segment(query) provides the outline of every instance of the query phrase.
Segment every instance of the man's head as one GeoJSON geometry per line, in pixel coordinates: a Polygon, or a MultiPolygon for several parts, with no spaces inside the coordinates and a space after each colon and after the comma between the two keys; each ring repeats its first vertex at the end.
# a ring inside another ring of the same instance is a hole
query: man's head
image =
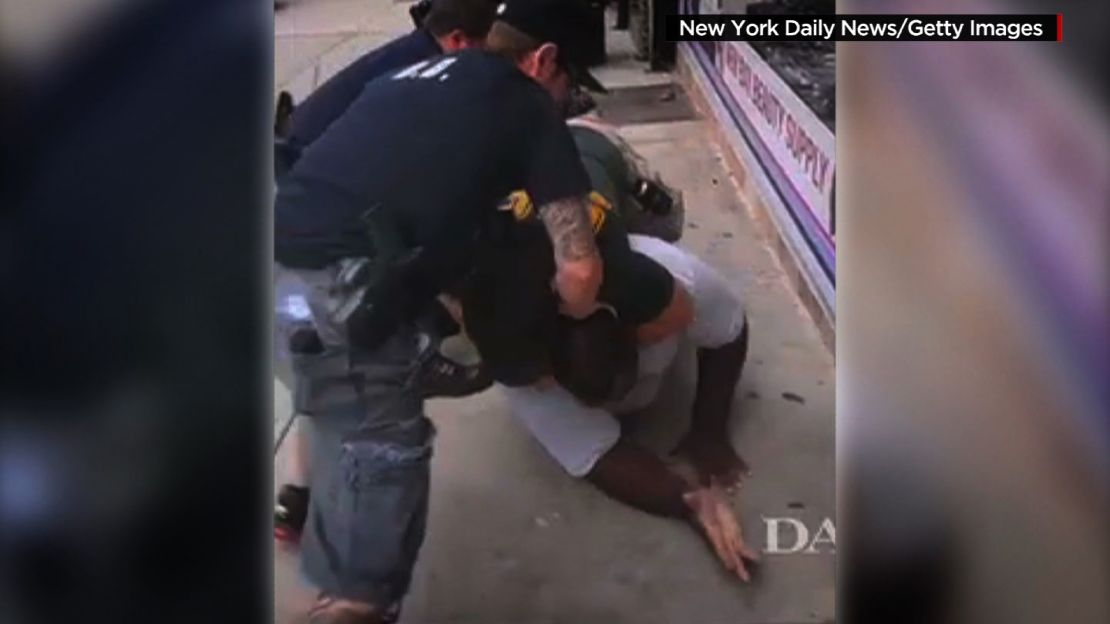
{"type": "Polygon", "coordinates": [[[577,84],[596,91],[604,91],[603,87],[587,72],[588,43],[584,40],[590,31],[590,14],[584,0],[509,0],[497,8],[497,17],[490,29],[486,41],[487,48],[509,58],[526,74],[543,86],[561,109],[569,104],[572,88],[577,84]]]}
{"type": "Polygon", "coordinates": [[[453,52],[463,49],[483,46],[490,27],[494,19],[497,3],[492,0],[424,0],[426,13],[419,19],[419,26],[423,27],[434,37],[445,52],[453,52]]]}
{"type": "Polygon", "coordinates": [[[620,400],[630,391],[635,382],[638,366],[638,355],[634,333],[631,328],[620,322],[612,312],[602,308],[584,320],[576,320],[560,315],[550,346],[551,368],[557,382],[585,404],[597,406],[620,400]]]}

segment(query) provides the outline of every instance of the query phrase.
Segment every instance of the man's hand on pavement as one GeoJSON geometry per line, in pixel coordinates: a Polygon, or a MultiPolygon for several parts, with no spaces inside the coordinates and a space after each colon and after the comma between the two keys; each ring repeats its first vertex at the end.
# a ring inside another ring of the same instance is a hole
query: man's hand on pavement
{"type": "Polygon", "coordinates": [[[686,493],[682,498],[691,511],[690,517],[695,526],[710,544],[716,555],[728,571],[734,573],[744,582],[750,581],[751,576],[744,562],[755,563],[759,560],[758,555],[745,544],[739,523],[727,502],[723,490],[714,486],[694,490],[686,493]]]}

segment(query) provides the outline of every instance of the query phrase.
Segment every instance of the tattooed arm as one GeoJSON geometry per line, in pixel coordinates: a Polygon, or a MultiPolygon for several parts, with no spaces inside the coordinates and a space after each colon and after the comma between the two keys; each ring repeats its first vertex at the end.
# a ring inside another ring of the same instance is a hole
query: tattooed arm
{"type": "Polygon", "coordinates": [[[554,285],[563,302],[563,312],[575,318],[584,318],[596,309],[596,296],[602,280],[602,264],[584,200],[576,196],[547,203],[539,208],[539,214],[553,243],[556,266],[554,285]]]}

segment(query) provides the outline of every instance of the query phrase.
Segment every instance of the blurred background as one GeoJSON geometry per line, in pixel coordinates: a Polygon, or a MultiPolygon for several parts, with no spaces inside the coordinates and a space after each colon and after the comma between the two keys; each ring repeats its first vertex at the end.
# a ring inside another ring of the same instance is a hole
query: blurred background
{"type": "MultiPolygon", "coordinates": [[[[268,216],[272,107],[271,4],[220,0],[0,0],[0,444],[0,621],[267,621],[270,601],[269,485],[268,216]]],[[[1110,200],[1107,2],[857,0],[838,3],[840,13],[1063,12],[1063,43],[838,43],[838,417],[841,622],[1107,622],[1107,485],[1110,432],[1106,257],[1110,200]]]]}
{"type": "Polygon", "coordinates": [[[272,131],[270,7],[267,3],[188,0],[65,2],[4,0],[0,7],[2,101],[0,123],[0,476],[0,622],[255,622],[269,619],[269,453],[268,296],[268,154],[272,131]]]}
{"type": "Polygon", "coordinates": [[[838,3],[841,13],[1064,13],[1062,44],[910,43],[840,43],[838,49],[838,400],[838,465],[841,541],[840,604],[844,622],[1099,622],[1107,619],[1107,486],[1110,434],[1106,258],[1110,199],[1110,125],[1107,118],[1107,27],[1110,5],[1093,2],[856,1],[838,3]]]}

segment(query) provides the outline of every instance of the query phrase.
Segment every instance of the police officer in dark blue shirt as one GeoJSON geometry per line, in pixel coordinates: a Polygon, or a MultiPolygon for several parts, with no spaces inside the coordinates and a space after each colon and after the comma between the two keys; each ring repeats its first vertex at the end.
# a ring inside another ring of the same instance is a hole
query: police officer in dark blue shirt
{"type": "Polygon", "coordinates": [[[582,319],[594,311],[603,271],[584,200],[591,187],[562,114],[574,83],[598,87],[583,67],[588,54],[589,12],[582,0],[508,0],[486,38],[489,51],[467,50],[421,61],[370,82],[351,105],[309,145],[279,185],[275,205],[275,260],[300,281],[322,344],[320,352],[293,357],[299,381],[294,396],[298,410],[314,418],[309,519],[302,542],[302,566],[323,594],[313,611],[313,621],[390,621],[406,591],[424,532],[432,432],[412,380],[418,346],[412,324],[416,311],[464,277],[473,263],[477,242],[501,200],[516,188],[527,191],[550,237],[555,267],[553,285],[565,314],[582,319]]]}
{"type": "MultiPolygon", "coordinates": [[[[370,81],[392,70],[396,70],[431,57],[483,45],[500,0],[423,0],[411,9],[416,29],[360,57],[322,84],[296,107],[287,93],[281,95],[276,123],[275,167],[279,179],[292,167],[304,149],[318,138],[354,101],[370,81]]],[[[459,397],[479,392],[493,383],[481,365],[463,365],[445,357],[439,351],[441,338],[458,331],[458,326],[443,307],[434,301],[421,316],[420,324],[425,336],[425,347],[420,355],[421,371],[417,379],[424,396],[459,397]]],[[[275,513],[275,535],[280,541],[299,541],[307,514],[308,489],[289,483],[279,488],[275,513]]],[[[299,324],[297,330],[282,327],[293,349],[315,348],[317,343],[309,325],[299,324]]],[[[294,437],[303,435],[302,429],[297,429],[294,437]]],[[[288,324],[288,319],[281,319],[278,325],[288,324]]]]}
{"type": "Polygon", "coordinates": [[[367,83],[389,71],[407,66],[433,56],[481,46],[492,22],[497,4],[495,0],[426,0],[426,12],[421,17],[416,29],[360,57],[321,85],[296,107],[287,121],[276,156],[280,173],[284,173],[299,156],[300,152],[320,136],[328,126],[340,116],[358,96],[367,83]]]}

